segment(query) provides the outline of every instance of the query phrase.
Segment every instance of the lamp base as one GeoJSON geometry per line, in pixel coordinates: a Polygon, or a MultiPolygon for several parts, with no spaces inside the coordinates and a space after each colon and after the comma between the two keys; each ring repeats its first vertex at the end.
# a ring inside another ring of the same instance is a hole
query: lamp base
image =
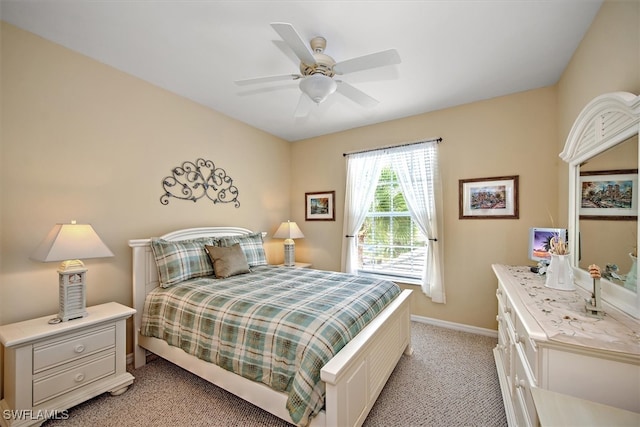
{"type": "Polygon", "coordinates": [[[86,305],[86,288],[85,284],[86,274],[86,268],[82,268],[76,265],[75,268],[59,269],[59,309],[58,318],[62,321],[67,321],[87,316],[86,305]]]}
{"type": "Polygon", "coordinates": [[[287,239],[284,243],[284,265],[288,267],[295,266],[295,244],[293,239],[287,239]]]}

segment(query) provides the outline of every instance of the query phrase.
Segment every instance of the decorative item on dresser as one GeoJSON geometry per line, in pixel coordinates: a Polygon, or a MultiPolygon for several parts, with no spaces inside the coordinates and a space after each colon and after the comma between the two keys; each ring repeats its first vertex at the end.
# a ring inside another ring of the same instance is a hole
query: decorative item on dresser
{"type": "Polygon", "coordinates": [[[606,307],[606,315],[601,318],[590,317],[585,308],[585,301],[591,296],[579,288],[572,291],[562,291],[546,287],[544,278],[530,271],[528,266],[492,265],[498,280],[497,298],[498,302],[498,342],[494,354],[509,426],[537,426],[539,420],[531,389],[539,388],[635,412],[640,412],[640,321],[611,307],[606,307]]]}
{"type": "Polygon", "coordinates": [[[546,271],[546,279],[545,286],[555,289],[562,290],[571,290],[575,289],[572,270],[569,262],[567,244],[566,239],[559,236],[553,236],[549,242],[550,247],[549,252],[551,260],[546,271]]]}
{"type": "Polygon", "coordinates": [[[294,239],[304,238],[303,233],[295,222],[288,221],[281,224],[273,236],[275,238],[280,238],[284,239],[284,265],[289,267],[291,266],[295,266],[295,244],[294,239]]]}
{"type": "Polygon", "coordinates": [[[135,310],[117,303],[112,302],[89,307],[87,316],[73,321],[49,324],[49,316],[6,325],[0,327],[0,341],[4,348],[4,398],[0,403],[0,425],[7,427],[39,425],[48,418],[63,418],[67,409],[105,392],[117,395],[124,393],[133,382],[135,378],[126,371],[126,319],[134,314],[135,310]]]}
{"type": "Polygon", "coordinates": [[[68,224],[56,224],[32,255],[31,259],[42,262],[63,261],[58,268],[59,278],[59,310],[58,317],[50,320],[51,323],[70,320],[86,316],[86,285],[85,281],[87,269],[79,258],[86,259],[90,258],[113,257],[112,253],[89,224],[77,224],[75,220],[68,224]]]}

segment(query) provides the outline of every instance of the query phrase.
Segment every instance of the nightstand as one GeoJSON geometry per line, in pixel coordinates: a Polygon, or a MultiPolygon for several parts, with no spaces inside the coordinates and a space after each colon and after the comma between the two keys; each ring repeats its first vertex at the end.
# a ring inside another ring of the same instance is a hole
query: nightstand
{"type": "Polygon", "coordinates": [[[107,391],[114,395],[124,393],[133,382],[134,377],[126,371],[126,319],[136,313],[135,309],[113,302],[87,308],[88,315],[82,318],[50,325],[51,316],[0,326],[0,342],[5,347],[4,362],[4,398],[0,403],[0,425],[13,427],[39,425],[49,418],[66,416],[65,410],[107,391]]]}
{"type": "MultiPolygon", "coordinates": [[[[286,266],[289,268],[311,268],[312,264],[311,263],[295,262],[295,265],[293,266],[286,266]]],[[[286,265],[282,264],[278,264],[277,266],[285,267],[284,266],[286,265]]]]}

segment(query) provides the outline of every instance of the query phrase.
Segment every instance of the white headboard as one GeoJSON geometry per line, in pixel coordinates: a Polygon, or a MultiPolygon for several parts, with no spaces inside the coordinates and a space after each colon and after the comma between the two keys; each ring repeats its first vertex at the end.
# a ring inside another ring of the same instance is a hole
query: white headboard
{"type": "MultiPolygon", "coordinates": [[[[133,251],[132,268],[133,273],[132,278],[132,291],[133,303],[136,313],[134,316],[134,342],[135,346],[134,351],[138,349],[137,342],[138,332],[141,326],[141,321],[146,295],[152,290],[158,286],[158,276],[157,269],[151,246],[151,238],[133,239],[128,242],[133,251]]],[[[170,241],[178,241],[198,238],[203,237],[212,237],[233,236],[249,234],[253,231],[244,228],[234,227],[202,227],[198,228],[183,229],[171,232],[158,237],[170,241]]]]}
{"type": "MultiPolygon", "coordinates": [[[[134,308],[138,309],[138,302],[143,304],[147,293],[158,286],[158,277],[156,263],[151,248],[151,242],[152,238],[129,240],[129,245],[133,250],[133,296],[134,308]],[[140,295],[141,301],[138,300],[140,295]]],[[[242,235],[252,233],[250,230],[236,227],[202,227],[174,231],[158,237],[170,241],[178,241],[198,238],[203,237],[217,237],[242,235]]]]}

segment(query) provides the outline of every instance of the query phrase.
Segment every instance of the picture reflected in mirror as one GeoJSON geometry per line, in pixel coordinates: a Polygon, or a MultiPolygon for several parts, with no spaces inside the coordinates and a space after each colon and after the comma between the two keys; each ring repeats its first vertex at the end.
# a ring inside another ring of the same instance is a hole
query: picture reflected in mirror
{"type": "MultiPolygon", "coordinates": [[[[581,238],[581,258],[579,262],[579,267],[586,270],[590,264],[595,264],[602,267],[602,277],[609,280],[614,284],[622,286],[634,292],[637,292],[637,204],[636,209],[630,216],[627,212],[623,215],[610,214],[606,211],[604,215],[580,215],[579,227],[581,238]]],[[[637,200],[637,194],[638,142],[638,136],[635,135],[606,151],[597,155],[580,166],[581,177],[620,176],[626,179],[635,175],[635,185],[628,188],[621,189],[622,185],[616,187],[615,182],[603,186],[602,193],[609,193],[612,200],[619,193],[626,193],[618,198],[622,200],[637,200]],[[602,171],[607,171],[606,175],[598,174],[602,171]],[[621,172],[620,174],[609,172],[621,172]]],[[[615,203],[603,203],[601,205],[605,211],[611,206],[615,209],[615,203]]]]}

